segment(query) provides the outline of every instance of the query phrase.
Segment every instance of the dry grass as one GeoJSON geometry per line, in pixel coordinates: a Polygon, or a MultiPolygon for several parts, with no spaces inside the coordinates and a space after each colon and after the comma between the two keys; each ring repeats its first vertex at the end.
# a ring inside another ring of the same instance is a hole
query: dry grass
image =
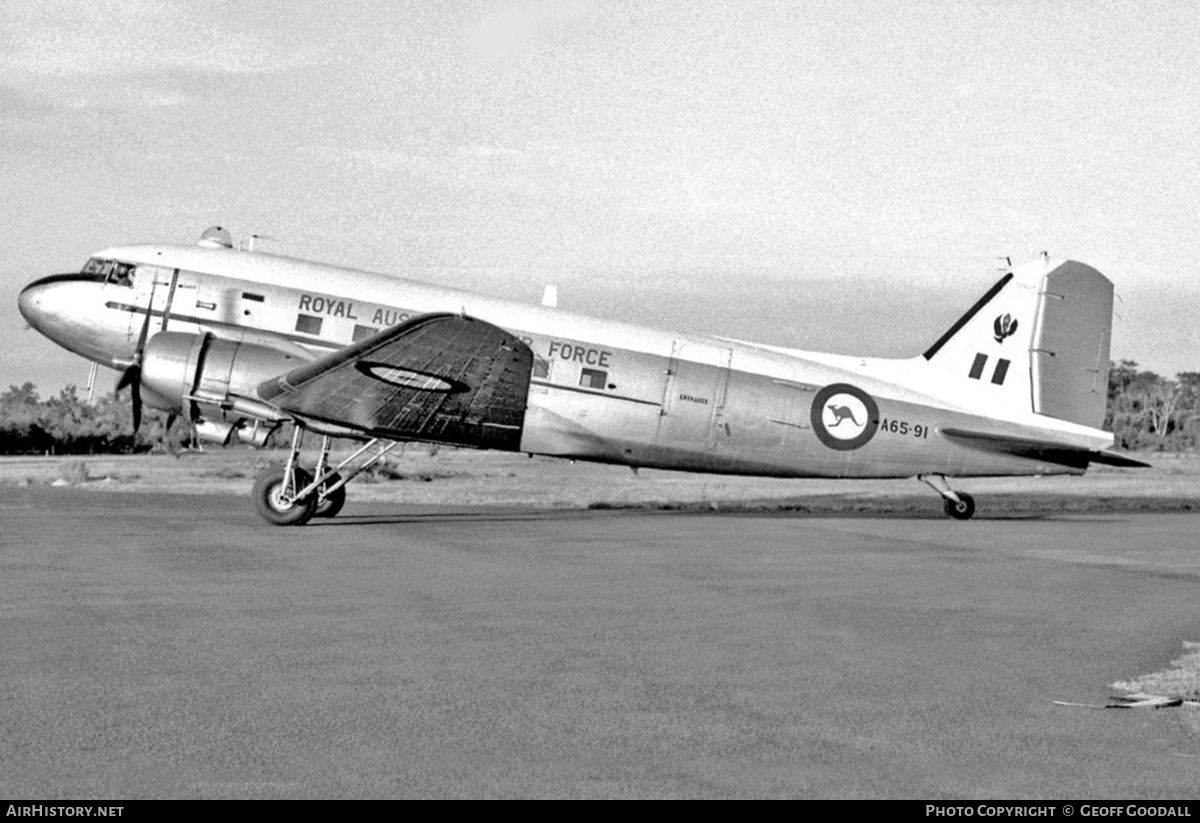
{"type": "Polygon", "coordinates": [[[1132,693],[1144,693],[1200,699],[1200,642],[1184,642],[1183,646],[1186,654],[1172,661],[1166,670],[1139,676],[1130,680],[1113,683],[1111,688],[1132,693]]]}
{"type": "MultiPolygon", "coordinates": [[[[530,506],[540,508],[633,508],[806,509],[892,512],[915,511],[941,512],[933,492],[916,480],[792,480],[735,477],[643,470],[634,475],[628,468],[580,463],[506,453],[412,447],[355,480],[351,499],[427,504],[530,506]]],[[[171,491],[195,494],[248,494],[255,478],[265,467],[283,464],[287,452],[229,448],[180,455],[100,456],[87,458],[23,457],[0,458],[0,485],[49,485],[60,479],[81,488],[116,492],[171,491]]],[[[957,481],[953,485],[978,497],[982,511],[1132,509],[1200,509],[1200,460],[1194,455],[1155,455],[1146,456],[1156,467],[1141,470],[1100,467],[1081,477],[980,478],[957,481]]]]}
{"type": "MultiPolygon", "coordinates": [[[[1200,699],[1200,642],[1184,641],[1183,646],[1185,654],[1171,662],[1167,669],[1111,684],[1113,689],[1133,694],[1140,693],[1186,698],[1192,700],[1200,699]]],[[[1180,712],[1181,720],[1192,735],[1200,735],[1200,709],[1185,703],[1180,712]]]]}
{"type": "Polygon", "coordinates": [[[57,479],[58,483],[73,486],[77,486],[86,482],[91,479],[88,467],[85,462],[77,460],[70,460],[72,461],[62,463],[58,468],[57,479]]]}

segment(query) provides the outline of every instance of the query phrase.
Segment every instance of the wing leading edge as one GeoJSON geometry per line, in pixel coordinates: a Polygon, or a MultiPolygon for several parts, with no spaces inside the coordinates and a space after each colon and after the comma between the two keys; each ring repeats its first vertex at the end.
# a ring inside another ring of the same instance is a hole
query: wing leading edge
{"type": "Polygon", "coordinates": [[[952,428],[940,429],[943,436],[972,448],[993,453],[1007,454],[1083,469],[1092,463],[1121,467],[1138,468],[1150,467],[1150,464],[1111,452],[1084,448],[1055,442],[952,428]]]}
{"type": "Polygon", "coordinates": [[[399,440],[415,440],[511,451],[519,450],[533,360],[530,346],[498,327],[468,316],[428,313],[258,385],[258,396],[303,420],[322,422],[359,431],[366,435],[399,440]]]}

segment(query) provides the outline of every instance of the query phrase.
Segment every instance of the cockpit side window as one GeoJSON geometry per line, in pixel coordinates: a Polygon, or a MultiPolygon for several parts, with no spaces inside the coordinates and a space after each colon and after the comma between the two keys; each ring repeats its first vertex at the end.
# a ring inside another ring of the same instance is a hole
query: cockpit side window
{"type": "Polygon", "coordinates": [[[133,276],[136,266],[132,264],[97,258],[90,258],[81,270],[81,274],[98,275],[103,275],[106,283],[110,283],[123,286],[132,287],[133,283],[133,276]]]}
{"type": "Polygon", "coordinates": [[[135,269],[134,265],[126,263],[116,262],[114,265],[113,275],[114,281],[119,285],[132,287],[133,283],[133,274],[135,269]]]}

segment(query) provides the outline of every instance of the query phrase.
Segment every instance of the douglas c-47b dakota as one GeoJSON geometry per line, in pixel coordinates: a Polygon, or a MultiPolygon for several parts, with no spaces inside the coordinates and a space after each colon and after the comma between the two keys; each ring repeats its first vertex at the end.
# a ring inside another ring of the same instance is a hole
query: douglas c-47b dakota
{"type": "Polygon", "coordinates": [[[882,359],[808,352],[708,336],[669,332],[383,275],[234,248],[227,231],[214,227],[195,245],[128,245],[98,251],[78,273],[44,276],[21,291],[18,307],[31,326],[68,350],[121,373],[119,387],[130,387],[136,427],[144,404],[188,417],[207,440],[259,443],[284,421],[295,425],[287,465],[262,473],[252,491],[256,508],[271,524],[288,525],[337,514],[345,500],[345,483],[400,442],[415,441],[671,470],[797,478],[921,478],[943,497],[948,515],[967,520],[976,508],[970,495],[950,488],[949,477],[1083,473],[1090,464],[1145,466],[1111,451],[1112,435],[1100,429],[1105,415],[1113,293],[1111,281],[1085,263],[1044,257],[1005,273],[957,322],[917,357],[882,359]],[[307,431],[324,436],[314,468],[302,468],[299,453],[307,431]],[[330,461],[330,440],[339,436],[363,444],[337,466],[330,461]]]}

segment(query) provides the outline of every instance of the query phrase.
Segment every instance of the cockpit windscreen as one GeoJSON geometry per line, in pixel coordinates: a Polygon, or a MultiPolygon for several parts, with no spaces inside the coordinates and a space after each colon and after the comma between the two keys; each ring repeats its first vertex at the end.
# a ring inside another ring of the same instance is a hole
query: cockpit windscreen
{"type": "Polygon", "coordinates": [[[123,286],[132,287],[136,265],[112,260],[97,258],[90,258],[81,270],[81,274],[101,275],[105,278],[104,282],[123,286]]]}

